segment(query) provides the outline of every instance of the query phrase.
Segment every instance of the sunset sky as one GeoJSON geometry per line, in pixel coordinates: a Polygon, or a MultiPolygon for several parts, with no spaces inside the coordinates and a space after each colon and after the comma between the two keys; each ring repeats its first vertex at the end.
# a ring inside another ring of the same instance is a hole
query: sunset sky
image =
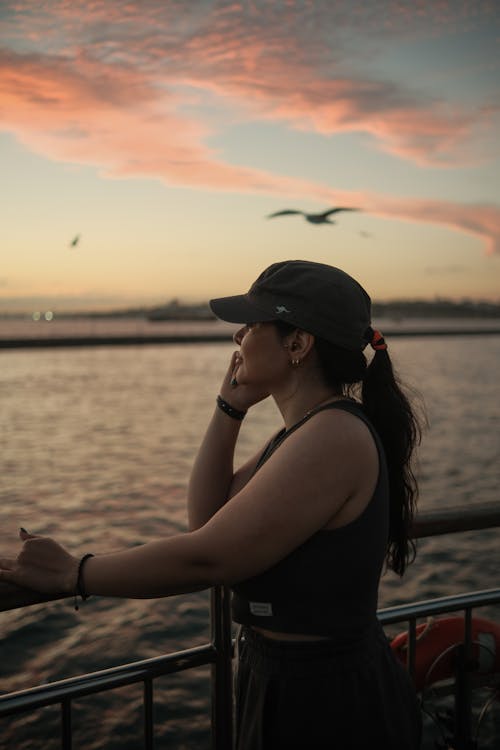
{"type": "Polygon", "coordinates": [[[500,3],[496,0],[300,0],[232,2],[228,0],[68,0],[50,1],[3,0],[0,4],[0,104],[1,224],[0,311],[42,309],[64,310],[154,304],[176,297],[190,302],[245,291],[261,270],[278,259],[303,258],[337,265],[355,276],[376,300],[447,297],[500,301],[500,3]],[[361,209],[338,214],[335,225],[314,226],[298,215],[267,219],[269,213],[289,207],[317,213],[333,205],[361,209]]]}

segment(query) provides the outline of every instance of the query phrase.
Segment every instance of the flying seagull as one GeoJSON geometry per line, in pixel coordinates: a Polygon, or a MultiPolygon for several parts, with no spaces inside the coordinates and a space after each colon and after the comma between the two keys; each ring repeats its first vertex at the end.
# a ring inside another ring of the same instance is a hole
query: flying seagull
{"type": "Polygon", "coordinates": [[[77,234],[72,240],[69,244],[70,247],[76,247],[80,239],[80,234],[77,234]]]}
{"type": "Polygon", "coordinates": [[[336,207],[320,213],[308,213],[298,210],[289,209],[278,211],[267,216],[267,218],[273,218],[279,216],[297,214],[301,214],[309,222],[315,224],[323,224],[321,223],[334,224],[336,223],[329,218],[331,214],[343,211],[356,211],[361,209],[350,207],[336,207]]]}

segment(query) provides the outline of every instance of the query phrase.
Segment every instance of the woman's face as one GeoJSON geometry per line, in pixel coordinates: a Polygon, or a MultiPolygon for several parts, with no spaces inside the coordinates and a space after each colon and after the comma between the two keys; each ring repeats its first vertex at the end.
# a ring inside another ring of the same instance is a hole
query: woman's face
{"type": "Polygon", "coordinates": [[[250,323],[238,330],[234,336],[234,342],[240,346],[240,358],[235,374],[238,384],[270,384],[283,376],[284,368],[288,369],[289,364],[287,352],[282,340],[279,336],[276,327],[273,323],[250,323]]]}

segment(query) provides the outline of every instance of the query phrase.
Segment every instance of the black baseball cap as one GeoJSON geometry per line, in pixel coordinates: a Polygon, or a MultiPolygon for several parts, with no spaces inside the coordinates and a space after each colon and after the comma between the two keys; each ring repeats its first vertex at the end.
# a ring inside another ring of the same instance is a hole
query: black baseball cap
{"type": "Polygon", "coordinates": [[[275,263],[264,270],[245,294],[213,299],[209,303],[212,310],[219,319],[229,322],[241,324],[282,320],[341,347],[351,350],[363,350],[371,338],[371,299],[360,284],[348,274],[338,268],[320,263],[301,260],[288,260],[275,263]]]}

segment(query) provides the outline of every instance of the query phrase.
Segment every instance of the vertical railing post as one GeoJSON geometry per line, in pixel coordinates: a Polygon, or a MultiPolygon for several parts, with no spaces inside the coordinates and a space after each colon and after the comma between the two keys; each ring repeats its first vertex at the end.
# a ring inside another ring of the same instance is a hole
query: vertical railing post
{"type": "Polygon", "coordinates": [[[72,746],[72,729],[71,706],[71,698],[63,699],[61,703],[61,744],[62,750],[71,750],[72,746]]]}
{"type": "Polygon", "coordinates": [[[232,750],[233,736],[233,702],[232,671],[232,639],[230,601],[230,592],[228,588],[221,586],[215,586],[211,592],[211,630],[212,644],[215,650],[215,662],[212,666],[212,736],[213,750],[232,750]]]}
{"type": "Polygon", "coordinates": [[[143,686],[144,725],[144,744],[145,750],[153,750],[154,746],[154,715],[153,692],[153,682],[151,678],[145,678],[143,686]]]}

